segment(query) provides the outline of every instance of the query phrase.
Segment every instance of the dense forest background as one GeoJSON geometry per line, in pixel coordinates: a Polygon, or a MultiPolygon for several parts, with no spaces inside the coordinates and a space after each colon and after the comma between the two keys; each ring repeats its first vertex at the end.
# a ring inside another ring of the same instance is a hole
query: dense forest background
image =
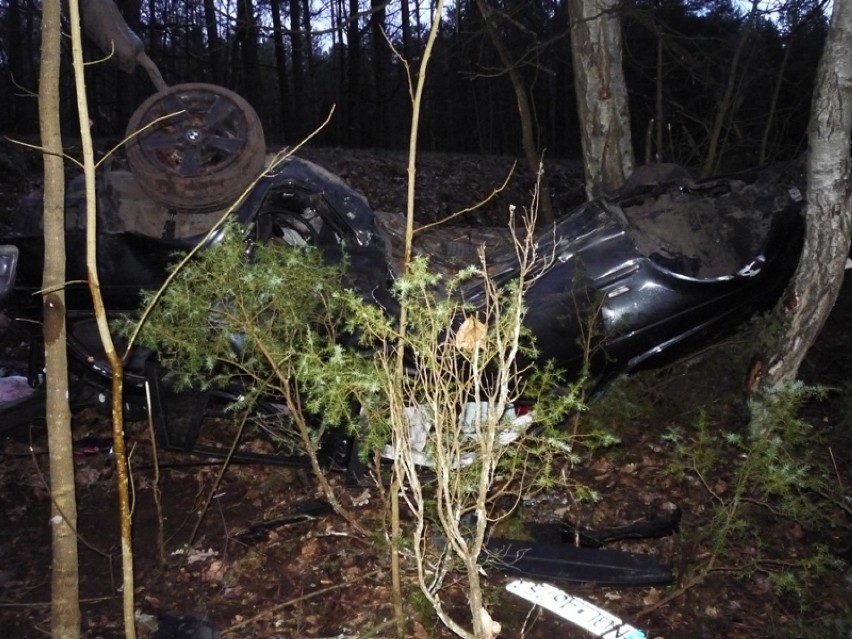
{"type": "MultiPolygon", "coordinates": [[[[167,83],[212,82],[237,91],[253,105],[263,120],[268,144],[290,144],[299,140],[336,108],[331,124],[318,136],[319,143],[357,148],[403,148],[407,143],[410,104],[406,66],[415,72],[435,6],[426,0],[116,0],[128,23],[140,36],[167,83]]],[[[796,156],[804,150],[812,85],[827,29],[826,0],[781,0],[747,3],[726,0],[627,0],[621,5],[625,69],[637,161],[657,159],[695,166],[703,165],[715,129],[719,153],[712,170],[723,170],[796,156]]],[[[486,31],[474,0],[459,0],[446,8],[424,104],[422,147],[430,151],[520,155],[520,126],[515,95],[504,65],[486,31]]],[[[580,149],[566,0],[490,0],[502,41],[525,82],[532,103],[538,144],[550,157],[580,157],[580,149]]],[[[0,131],[20,136],[36,132],[40,18],[39,0],[0,0],[0,131]]],[[[120,137],[132,112],[155,89],[141,68],[130,76],[108,62],[89,66],[88,87],[95,136],[120,137]]],[[[71,132],[76,121],[69,54],[65,63],[62,118],[71,132]]],[[[97,61],[104,56],[91,45],[86,59],[97,61]]]]}

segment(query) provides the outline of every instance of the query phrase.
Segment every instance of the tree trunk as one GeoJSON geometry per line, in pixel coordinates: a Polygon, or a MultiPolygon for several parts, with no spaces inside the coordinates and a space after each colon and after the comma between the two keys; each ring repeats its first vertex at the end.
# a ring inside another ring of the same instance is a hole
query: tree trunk
{"type": "Polygon", "coordinates": [[[238,0],[237,7],[237,39],[239,43],[240,58],[244,84],[243,83],[245,97],[253,107],[258,108],[262,102],[262,88],[259,65],[258,42],[258,27],[254,15],[254,10],[252,0],[238,0]]]}
{"type": "Polygon", "coordinates": [[[567,0],[571,24],[571,44],[586,182],[586,194],[590,199],[620,187],[632,172],[634,164],[627,95],[622,66],[622,42],[620,20],[617,11],[618,0],[567,0]]]}
{"type": "Polygon", "coordinates": [[[370,24],[373,49],[373,74],[375,110],[373,120],[372,145],[383,149],[387,143],[386,130],[388,126],[386,108],[386,92],[385,88],[390,51],[385,35],[386,23],[386,0],[371,0],[371,9],[370,24]]]}
{"type": "Polygon", "coordinates": [[[69,2],[69,23],[71,34],[71,55],[74,72],[74,84],[77,101],[77,112],[83,173],[86,189],[86,267],[88,283],[101,342],[112,372],[112,405],[113,447],[115,451],[115,473],[118,490],[119,516],[121,528],[121,551],[122,599],[124,614],[124,636],[128,639],[136,639],[136,630],[133,569],[133,551],[130,515],[130,480],[127,457],[125,449],[122,393],[124,377],[123,363],[116,351],[110,335],[97,272],[97,199],[95,187],[95,155],[89,123],[89,104],[86,98],[85,63],[83,59],[83,37],[80,25],[80,11],[76,0],[69,2]]]}
{"type": "Polygon", "coordinates": [[[333,122],[336,143],[339,144],[346,139],[346,134],[348,115],[348,104],[345,100],[346,92],[346,77],[347,73],[346,64],[347,57],[344,45],[344,28],[346,20],[345,0],[333,0],[330,4],[332,11],[333,47],[334,55],[334,65],[337,74],[336,95],[336,102],[342,105],[339,117],[334,118],[333,122]]]}
{"type": "MultiPolygon", "coordinates": [[[[306,94],[303,98],[303,108],[307,108],[306,125],[312,131],[316,125],[327,117],[328,112],[318,113],[317,106],[317,89],[316,84],[319,76],[318,69],[320,65],[318,57],[310,53],[314,51],[314,37],[311,20],[311,0],[302,0],[303,28],[303,41],[304,49],[308,52],[307,59],[307,67],[306,94]]],[[[332,8],[333,3],[329,3],[332,8]]]]}
{"type": "Polygon", "coordinates": [[[784,49],[784,55],[780,66],[778,69],[771,99],[769,111],[766,117],[759,155],[758,163],[762,165],[767,162],[767,157],[770,133],[772,132],[781,89],[782,88],[794,43],[793,38],[789,38],[784,49]]]}
{"type": "Polygon", "coordinates": [[[53,552],[51,615],[51,634],[54,639],[75,639],[80,637],[79,583],[76,530],[77,524],[70,409],[68,399],[68,379],[64,295],[65,271],[64,174],[59,113],[60,37],[60,0],[45,0],[43,7],[41,62],[38,103],[42,143],[44,148],[44,235],[45,253],[43,277],[44,340],[47,388],[46,401],[51,489],[51,524],[53,552]]]}
{"type": "MultiPolygon", "coordinates": [[[[112,118],[110,134],[120,136],[124,134],[127,123],[141,100],[137,96],[135,77],[119,71],[114,73],[116,102],[115,113],[111,114],[112,118]]],[[[117,0],[117,5],[129,28],[135,33],[139,34],[141,7],[140,0],[117,0]]]]}
{"type": "Polygon", "coordinates": [[[765,120],[758,162],[763,164],[769,161],[769,143],[770,135],[779,127],[776,125],[777,113],[783,106],[780,100],[781,91],[786,81],[786,74],[793,59],[792,54],[794,48],[799,55],[800,47],[799,33],[807,27],[814,21],[822,17],[822,4],[815,4],[809,11],[788,33],[784,43],[784,55],[777,71],[768,113],[765,120]]]}
{"type": "Polygon", "coordinates": [[[404,59],[411,62],[413,57],[412,34],[410,20],[410,13],[409,0],[401,0],[400,7],[401,32],[402,36],[402,54],[404,59]]]}
{"type": "Polygon", "coordinates": [[[290,5],[292,70],[293,80],[293,101],[294,107],[292,128],[298,141],[306,134],[306,115],[308,111],[306,99],[307,95],[304,39],[302,34],[303,24],[301,0],[291,0],[290,5]]]}
{"type": "MultiPolygon", "coordinates": [[[[491,12],[484,0],[475,0],[489,36],[509,77],[515,93],[522,133],[522,147],[528,167],[532,175],[538,175],[542,161],[541,155],[537,147],[533,119],[533,115],[523,77],[514,63],[508,50],[502,41],[493,22],[491,12]]],[[[543,221],[552,224],[555,219],[550,193],[546,179],[543,179],[539,193],[539,203],[543,221]]]]}
{"type": "Polygon", "coordinates": [[[270,4],[273,27],[273,38],[279,99],[276,119],[280,121],[280,129],[277,136],[286,141],[291,141],[292,119],[290,104],[290,98],[286,52],[280,6],[280,0],[271,0],[270,4]]]}
{"type": "Polygon", "coordinates": [[[85,66],[83,52],[80,12],[77,0],[69,2],[69,22],[71,37],[72,62],[75,82],[76,101],[86,199],[86,262],[88,287],[92,297],[95,318],[102,345],[111,369],[112,379],[112,393],[111,400],[114,449],[121,535],[123,620],[126,639],[136,639],[134,585],[131,527],[129,473],[125,445],[123,421],[123,364],[116,351],[109,332],[106,314],[101,295],[96,263],[97,224],[96,183],[94,152],[90,127],[89,109],[85,87],[85,66]]]}
{"type": "MultiPolygon", "coordinates": [[[[148,0],[148,35],[147,42],[145,47],[149,57],[166,61],[165,53],[161,54],[164,49],[162,39],[162,30],[157,21],[157,17],[161,11],[158,7],[156,0],[148,0]]],[[[173,61],[169,59],[170,64],[173,61]]]]}
{"type": "Polygon", "coordinates": [[[32,19],[26,7],[21,6],[21,0],[10,0],[6,6],[4,31],[8,41],[0,46],[0,50],[6,55],[7,64],[3,74],[6,85],[6,103],[0,108],[0,112],[7,109],[8,129],[31,133],[36,125],[36,114],[32,98],[22,94],[21,87],[36,87],[36,81],[29,63],[33,56],[29,55],[31,49],[27,46],[32,35],[26,31],[26,25],[22,25],[22,8],[26,14],[27,23],[32,19]],[[27,42],[23,41],[26,35],[27,42]]]}
{"type": "Polygon", "coordinates": [[[724,124],[734,110],[734,95],[737,84],[741,76],[739,65],[742,56],[745,50],[745,46],[750,38],[759,7],[759,0],[752,0],[751,10],[746,20],[746,24],[741,33],[727,76],[727,82],[715,116],[710,136],[708,150],[702,170],[702,177],[706,177],[717,171],[720,152],[720,148],[724,124]]]}
{"type": "Polygon", "coordinates": [[[210,77],[213,83],[221,85],[224,84],[224,62],[222,58],[222,45],[218,30],[218,23],[215,3],[214,0],[204,0],[203,4],[205,25],[207,41],[207,52],[210,77]]]}
{"type": "Polygon", "coordinates": [[[798,268],[779,306],[782,322],[781,337],[759,369],[765,371],[759,382],[759,392],[752,400],[752,434],[759,434],[762,430],[766,403],[772,400],[772,396],[794,381],[803,358],[819,333],[837,298],[841,286],[852,233],[852,189],[850,169],[850,135],[852,131],[852,59],[848,54],[852,41],[852,2],[835,2],[825,48],[818,69],[808,132],[809,140],[806,228],[804,247],[798,268]]]}
{"type": "Polygon", "coordinates": [[[362,134],[361,125],[362,119],[361,90],[361,59],[362,55],[359,10],[358,0],[350,0],[349,15],[347,26],[347,52],[348,56],[347,71],[347,82],[348,92],[343,92],[347,97],[347,115],[346,120],[347,124],[346,137],[349,145],[358,148],[362,146],[362,134]]]}
{"type": "Polygon", "coordinates": [[[655,150],[653,154],[653,159],[657,162],[662,162],[664,157],[663,148],[664,111],[663,90],[664,67],[663,62],[664,57],[663,55],[664,49],[663,42],[664,34],[662,28],[657,27],[657,46],[656,69],[655,96],[655,150]]]}

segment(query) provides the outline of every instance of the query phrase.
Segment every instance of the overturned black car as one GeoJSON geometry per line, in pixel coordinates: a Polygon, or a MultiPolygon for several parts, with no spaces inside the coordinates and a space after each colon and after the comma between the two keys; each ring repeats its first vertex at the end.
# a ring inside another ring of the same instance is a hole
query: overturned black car
{"type": "MultiPolygon", "coordinates": [[[[681,177],[670,182],[640,185],[609,198],[590,201],[562,214],[553,227],[540,230],[539,241],[556,259],[528,292],[526,323],[536,337],[541,360],[552,360],[567,371],[578,371],[584,356],[579,340],[585,317],[594,312],[598,322],[591,374],[600,388],[620,374],[664,365],[689,353],[775,303],[797,265],[803,234],[803,201],[796,167],[786,164],[697,182],[681,177]]],[[[292,156],[260,179],[232,214],[252,242],[281,241],[288,244],[317,246],[328,261],[340,261],[345,253],[350,284],[392,313],[393,301],[388,289],[399,266],[400,216],[373,211],[366,200],[335,175],[310,162],[292,156]]],[[[116,168],[102,172],[98,194],[98,258],[105,305],[112,315],[135,312],[142,290],[157,288],[163,282],[176,250],[193,248],[219,219],[220,213],[179,210],[159,204],[141,189],[132,171],[116,168]]],[[[24,200],[9,236],[0,239],[0,296],[14,318],[37,320],[43,255],[40,193],[24,200]]],[[[68,341],[72,360],[92,374],[108,380],[111,373],[99,346],[85,281],[84,202],[79,184],[69,189],[66,204],[68,341]]],[[[441,227],[418,234],[418,251],[429,255],[433,267],[453,272],[475,260],[478,247],[484,242],[494,278],[510,280],[517,265],[515,251],[502,229],[483,229],[480,237],[467,228],[441,227]]],[[[147,354],[127,362],[129,387],[142,385],[147,354]]],[[[0,404],[4,425],[30,414],[15,401],[0,404]]],[[[27,372],[28,384],[39,386],[38,370],[27,372]]]]}

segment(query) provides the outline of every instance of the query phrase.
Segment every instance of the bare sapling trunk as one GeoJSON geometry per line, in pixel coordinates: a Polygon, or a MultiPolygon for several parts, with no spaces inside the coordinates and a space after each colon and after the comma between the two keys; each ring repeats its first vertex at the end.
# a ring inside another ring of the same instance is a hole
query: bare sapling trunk
{"type": "MultiPolygon", "coordinates": [[[[518,361],[523,339],[524,294],[552,263],[553,255],[540,255],[535,233],[535,203],[524,220],[524,230],[514,237],[520,271],[511,286],[498,285],[489,278],[485,253],[475,271],[483,286],[483,299],[475,309],[466,309],[451,292],[447,299],[431,290],[427,263],[415,262],[404,279],[400,303],[410,321],[394,352],[392,345],[399,333],[387,331],[382,325],[368,324],[364,333],[379,340],[377,353],[416,352],[417,366],[401,374],[392,355],[377,355],[377,379],[387,399],[398,496],[415,522],[408,531],[419,588],[445,626],[464,639],[495,639],[501,630],[487,609],[481,577],[487,529],[494,520],[492,505],[510,486],[524,485],[529,454],[524,437],[527,425],[507,417],[523,386],[526,370],[518,361]],[[443,580],[451,566],[459,567],[464,573],[471,625],[460,622],[446,611],[442,597],[443,580]],[[428,463],[434,474],[426,485],[420,480],[421,464],[428,463]],[[446,541],[446,550],[438,553],[431,541],[436,532],[446,541]]],[[[445,284],[452,292],[461,280],[454,279],[445,284]]]]}
{"type": "Polygon", "coordinates": [[[89,123],[89,113],[86,95],[80,14],[78,0],[70,0],[69,7],[72,47],[72,55],[83,160],[86,200],[86,256],[88,283],[92,298],[99,333],[112,373],[112,401],[111,410],[118,493],[123,577],[122,590],[125,636],[129,639],[136,639],[134,608],[134,587],[129,477],[129,470],[125,448],[123,414],[123,363],[116,350],[111,336],[100,290],[100,284],[97,269],[97,210],[94,155],[89,123]]]}
{"type": "MultiPolygon", "coordinates": [[[[416,162],[418,147],[420,113],[428,66],[441,22],[444,0],[437,0],[437,8],[416,76],[416,83],[413,78],[415,74],[410,67],[410,59],[401,59],[406,71],[412,110],[409,137],[407,171],[408,175],[406,197],[406,221],[403,269],[408,270],[412,257],[414,230],[416,171],[416,162]]],[[[399,639],[406,637],[405,616],[402,604],[402,586],[400,549],[401,545],[400,506],[398,495],[402,487],[402,474],[396,462],[393,467],[391,486],[391,561],[392,601],[397,624],[396,631],[399,639]]],[[[400,348],[396,364],[396,374],[400,380],[404,375],[404,348],[400,348]]],[[[399,325],[401,333],[400,345],[403,343],[406,323],[406,310],[402,308],[399,325]]]]}
{"type": "MultiPolygon", "coordinates": [[[[466,338],[445,339],[436,334],[422,342],[420,326],[411,330],[419,315],[431,317],[437,310],[401,304],[397,328],[389,333],[380,328],[373,336],[383,345],[378,347],[377,373],[389,404],[392,447],[395,451],[391,489],[391,563],[398,637],[406,637],[401,600],[401,555],[403,529],[400,523],[401,501],[415,518],[414,529],[409,531],[419,587],[442,623],[454,634],[465,639],[496,639],[501,629],[486,608],[480,574],[491,500],[500,489],[496,470],[501,457],[498,441],[503,415],[517,393],[517,357],[520,346],[523,313],[522,294],[533,280],[533,266],[542,267],[533,238],[535,214],[528,215],[524,239],[515,238],[521,270],[513,297],[503,306],[503,293],[487,276],[487,264],[483,255],[480,267],[488,293],[483,320],[470,318],[464,324],[471,328],[466,338]],[[434,573],[427,529],[432,513],[429,502],[436,499],[440,533],[446,537],[450,550],[448,556],[461,563],[466,578],[471,624],[467,626],[452,618],[444,608],[440,592],[446,572],[442,559],[434,573]],[[410,411],[418,406],[428,413],[432,426],[434,469],[438,478],[434,496],[421,485],[415,450],[411,444],[410,411]],[[477,398],[475,414],[470,417],[475,434],[461,432],[458,420],[461,409],[470,403],[470,398],[477,398]],[[405,369],[404,353],[416,352],[420,361],[414,374],[405,369]],[[462,472],[462,461],[469,454],[476,456],[475,472],[462,472]],[[486,365],[497,369],[497,379],[484,383],[486,365]],[[465,517],[473,517],[474,529],[469,531],[465,517]],[[463,371],[456,367],[464,359],[463,371]]],[[[412,277],[415,289],[429,277],[417,272],[411,257],[414,233],[416,161],[420,111],[427,67],[443,11],[443,2],[439,0],[415,84],[409,71],[409,89],[413,105],[408,157],[408,180],[404,261],[405,277],[412,277]]],[[[442,337],[452,333],[452,327],[437,320],[442,337]]],[[[428,305],[430,292],[424,290],[423,302],[428,305]]],[[[539,211],[537,198],[532,212],[539,211]]]]}
{"type": "Polygon", "coordinates": [[[43,330],[47,388],[46,401],[51,499],[52,566],[51,603],[51,636],[57,639],[78,639],[80,634],[79,583],[78,552],[76,535],[77,517],[68,382],[64,292],[65,268],[64,172],[59,114],[59,82],[61,47],[60,0],[44,0],[42,16],[42,42],[39,89],[39,116],[43,151],[44,173],[44,213],[43,330]]]}

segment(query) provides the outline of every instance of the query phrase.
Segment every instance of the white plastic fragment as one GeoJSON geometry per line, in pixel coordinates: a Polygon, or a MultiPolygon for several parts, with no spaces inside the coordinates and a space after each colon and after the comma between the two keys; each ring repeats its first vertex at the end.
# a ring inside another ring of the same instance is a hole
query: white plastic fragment
{"type": "Polygon", "coordinates": [[[617,617],[587,601],[569,594],[549,584],[534,582],[522,579],[510,581],[506,586],[507,591],[540,606],[573,623],[602,639],[646,639],[645,633],[627,624],[617,617]]]}
{"type": "MultiPolygon", "coordinates": [[[[409,428],[409,440],[412,460],[417,466],[434,467],[434,462],[426,449],[433,426],[433,417],[428,405],[415,405],[404,408],[404,415],[409,428]]],[[[524,434],[532,425],[534,417],[532,411],[519,416],[514,405],[509,404],[502,415],[500,429],[497,435],[497,443],[502,446],[507,446],[524,434]]],[[[468,402],[464,406],[459,417],[459,429],[465,439],[472,440],[476,437],[476,422],[488,419],[488,402],[468,402]]],[[[466,467],[472,464],[476,459],[475,453],[470,451],[461,455],[457,466],[466,467]]],[[[386,445],[381,456],[386,459],[395,459],[396,453],[393,445],[386,445]]]]}

